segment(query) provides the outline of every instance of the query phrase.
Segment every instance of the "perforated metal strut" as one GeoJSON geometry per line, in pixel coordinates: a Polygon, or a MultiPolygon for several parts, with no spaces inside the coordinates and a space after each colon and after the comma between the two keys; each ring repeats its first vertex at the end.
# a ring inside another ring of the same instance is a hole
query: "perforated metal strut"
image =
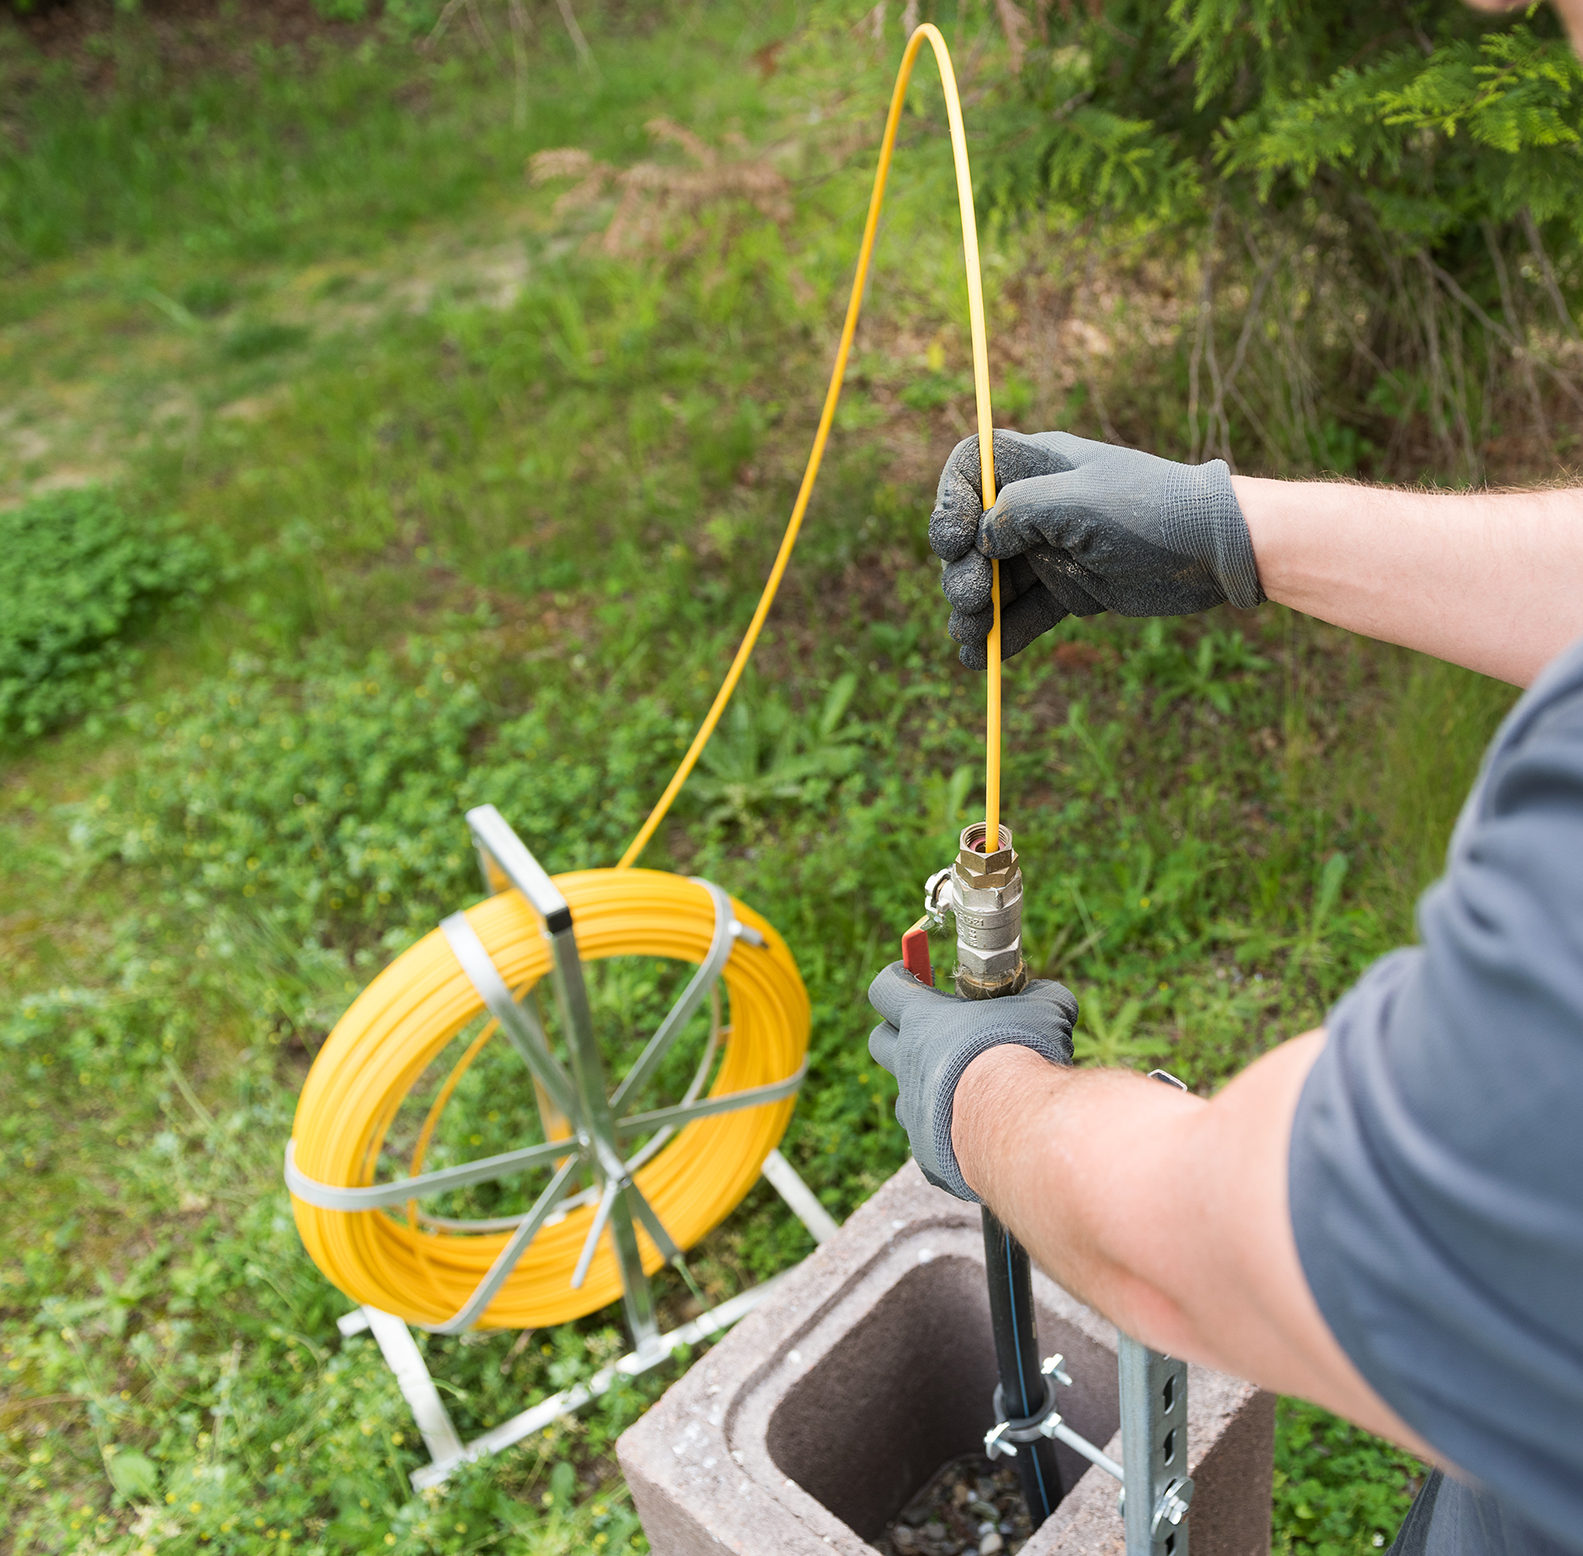
{"type": "MultiPolygon", "coordinates": [[[[1125,1470],[1123,1508],[1127,1556],[1188,1556],[1189,1521],[1187,1516],[1194,1489],[1189,1473],[1188,1410],[1188,1369],[1184,1362],[1153,1350],[1123,1334],[1118,1334],[1119,1396],[1125,1470]]],[[[1154,1070],[1149,1078],[1185,1091],[1185,1084],[1164,1070],[1154,1070]]]]}

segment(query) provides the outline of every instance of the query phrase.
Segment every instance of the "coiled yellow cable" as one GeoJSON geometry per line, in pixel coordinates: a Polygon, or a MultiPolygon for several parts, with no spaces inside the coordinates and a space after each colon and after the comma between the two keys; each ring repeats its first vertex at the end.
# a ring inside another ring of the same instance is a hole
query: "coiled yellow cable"
{"type": "MultiPolygon", "coordinates": [[[[846,315],[816,434],[789,521],[757,607],[717,695],[674,775],[616,867],[555,877],[572,910],[579,953],[585,961],[632,954],[702,963],[714,931],[714,907],[706,889],[681,877],[632,868],[693,769],[741,678],[790,560],[828,441],[858,321],[906,90],[922,43],[930,43],[940,72],[953,151],[964,248],[984,506],[996,500],[986,330],[971,179],[959,95],[947,45],[936,27],[924,23],[909,38],[895,81],[846,315]]],[[[312,1066],[298,1104],[293,1131],[295,1166],[310,1179],[336,1186],[371,1185],[387,1133],[403,1100],[452,1039],[482,1012],[482,1000],[437,929],[387,967],[342,1016],[312,1066]]],[[[424,1226],[411,1206],[404,1221],[382,1210],[332,1211],[292,1197],[297,1226],[310,1256],[331,1281],[351,1298],[418,1323],[443,1323],[463,1306],[508,1240],[509,1232],[460,1233],[424,1226]]],[[[703,1118],[684,1127],[634,1176],[676,1246],[686,1249],[708,1233],[747,1194],[790,1119],[793,1098],[703,1118]]],[[[760,932],[761,947],[738,939],[722,971],[732,1023],[712,1097],[790,1078],[804,1062],[809,1032],[808,998],[788,949],[768,922],[733,901],[738,920],[760,932]]],[[[581,1288],[571,1288],[571,1275],[596,1211],[586,1202],[543,1227],[478,1321],[482,1327],[536,1327],[564,1322],[605,1306],[621,1295],[619,1271],[608,1237],[603,1238],[581,1288]]],[[[535,912],[509,891],[472,907],[465,916],[519,998],[549,971],[550,952],[535,912]]],[[[986,837],[998,837],[1000,798],[1000,585],[998,562],[993,569],[993,623],[988,644],[986,743],[986,837]]],[[[490,1035],[492,1024],[474,1038],[443,1082],[423,1126],[411,1169],[418,1173],[444,1105],[490,1035]]],[[[662,1254],[640,1228],[639,1243],[646,1271],[658,1269],[662,1254]]]]}
{"type": "MultiPolygon", "coordinates": [[[[368,1185],[391,1122],[410,1090],[451,1040],[483,1011],[483,1002],[437,929],[383,970],[344,1014],[315,1060],[298,1103],[294,1129],[296,1167],[310,1178],[335,1185],[368,1185]]],[[[333,1211],[293,1198],[297,1226],[313,1262],[348,1296],[418,1323],[442,1323],[460,1308],[488,1270],[510,1234],[429,1231],[381,1210],[333,1211]]],[[[678,1246],[686,1248],[707,1234],[747,1193],[790,1117],[793,1098],[694,1120],[635,1173],[635,1181],[678,1246]]],[[[715,930],[714,907],[707,890],[691,880],[662,872],[604,870],[576,872],[555,878],[572,911],[581,958],[639,955],[702,963],[715,930]]],[[[710,1096],[771,1083],[795,1075],[806,1052],[810,1008],[793,960],[781,937],[758,914],[734,901],[737,919],[763,936],[763,946],[738,938],[723,971],[732,1027],[710,1096]]],[[[561,1323],[606,1305],[620,1296],[620,1278],[608,1238],[603,1239],[582,1288],[571,1289],[570,1277],[595,1211],[586,1203],[541,1230],[479,1321],[484,1327],[533,1327],[561,1323]]],[[[550,970],[550,952],[538,917],[518,894],[506,891],[467,910],[467,918],[511,989],[528,990],[550,970]]],[[[661,1253],[640,1230],[645,1269],[659,1268],[661,1253]]]]}

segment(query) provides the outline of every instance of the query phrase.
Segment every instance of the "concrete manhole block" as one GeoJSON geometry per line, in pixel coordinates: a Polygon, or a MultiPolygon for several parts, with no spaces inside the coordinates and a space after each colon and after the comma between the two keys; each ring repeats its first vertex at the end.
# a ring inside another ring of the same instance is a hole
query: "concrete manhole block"
{"type": "MultiPolygon", "coordinates": [[[[995,1380],[978,1210],[930,1187],[910,1162],[620,1439],[618,1456],[656,1556],[871,1555],[874,1538],[944,1462],[982,1448],[995,1380]]],[[[1194,1367],[1189,1374],[1190,1471],[1197,1485],[1191,1515],[1191,1556],[1265,1556],[1268,1547],[1274,1397],[1220,1373],[1194,1367]]],[[[1115,1458],[1121,1455],[1114,1329],[1036,1271],[1035,1294],[1042,1350],[1063,1352],[1074,1384],[1061,1390],[1060,1409],[1070,1426],[1115,1458]]],[[[1053,1516],[1021,1547],[1025,1556],[1064,1556],[1125,1550],[1115,1481],[1063,1444],[1057,1448],[1067,1495],[1053,1516]]]]}

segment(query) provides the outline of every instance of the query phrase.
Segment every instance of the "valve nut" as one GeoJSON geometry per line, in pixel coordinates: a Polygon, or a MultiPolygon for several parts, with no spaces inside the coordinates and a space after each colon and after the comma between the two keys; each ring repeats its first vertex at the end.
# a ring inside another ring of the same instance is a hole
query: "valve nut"
{"type": "Polygon", "coordinates": [[[1009,827],[999,827],[999,849],[986,855],[983,851],[986,834],[985,823],[965,827],[960,836],[959,853],[939,893],[955,916],[957,933],[957,988],[963,996],[980,1000],[1018,991],[1027,981],[1021,946],[1022,879],[1009,827]]]}

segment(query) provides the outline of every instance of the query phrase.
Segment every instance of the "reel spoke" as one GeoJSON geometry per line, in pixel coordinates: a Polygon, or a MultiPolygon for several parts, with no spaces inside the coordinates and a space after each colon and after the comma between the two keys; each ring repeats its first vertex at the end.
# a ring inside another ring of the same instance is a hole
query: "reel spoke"
{"type": "Polygon", "coordinates": [[[440,927],[454,955],[489,1010],[561,1114],[569,1118],[577,1117],[576,1094],[570,1077],[550,1051],[547,1037],[530,1007],[515,1000],[484,945],[462,912],[457,912],[443,921],[440,927]]]}
{"type": "Polygon", "coordinates": [[[532,1210],[518,1227],[472,1293],[452,1317],[439,1325],[427,1326],[437,1333],[457,1333],[472,1326],[514,1269],[534,1237],[557,1205],[561,1189],[579,1163],[576,1157],[563,1164],[542,1192],[532,1210]]]}
{"type": "Polygon", "coordinates": [[[793,1074],[784,1080],[633,1115],[618,1120],[615,1127],[618,1137],[639,1134],[651,1129],[681,1125],[697,1119],[781,1100],[796,1092],[806,1075],[806,1060],[793,1074]]]}
{"type": "Polygon", "coordinates": [[[615,1179],[607,1179],[600,1195],[599,1202],[573,1272],[570,1283],[572,1289],[580,1289],[585,1280],[599,1240],[611,1213],[618,1187],[615,1179]]]}
{"type": "Polygon", "coordinates": [[[335,1186],[308,1177],[295,1165],[294,1141],[287,1144],[284,1177],[289,1191],[299,1199],[327,1210],[356,1211],[382,1208],[500,1178],[536,1167],[568,1153],[567,1141],[545,1143],[383,1183],[359,1187],[335,1186]]]}
{"type": "Polygon", "coordinates": [[[636,1212],[636,1219],[640,1220],[667,1264],[674,1264],[680,1260],[681,1253],[646,1197],[630,1177],[624,1186],[630,1208],[636,1212]]]}
{"type": "Polygon", "coordinates": [[[738,926],[727,894],[713,883],[693,877],[709,893],[714,909],[714,930],[709,952],[630,1070],[610,1097],[611,1111],[617,1111],[629,1095],[637,1091],[663,1060],[691,1017],[714,986],[732,951],[738,926]]]}

